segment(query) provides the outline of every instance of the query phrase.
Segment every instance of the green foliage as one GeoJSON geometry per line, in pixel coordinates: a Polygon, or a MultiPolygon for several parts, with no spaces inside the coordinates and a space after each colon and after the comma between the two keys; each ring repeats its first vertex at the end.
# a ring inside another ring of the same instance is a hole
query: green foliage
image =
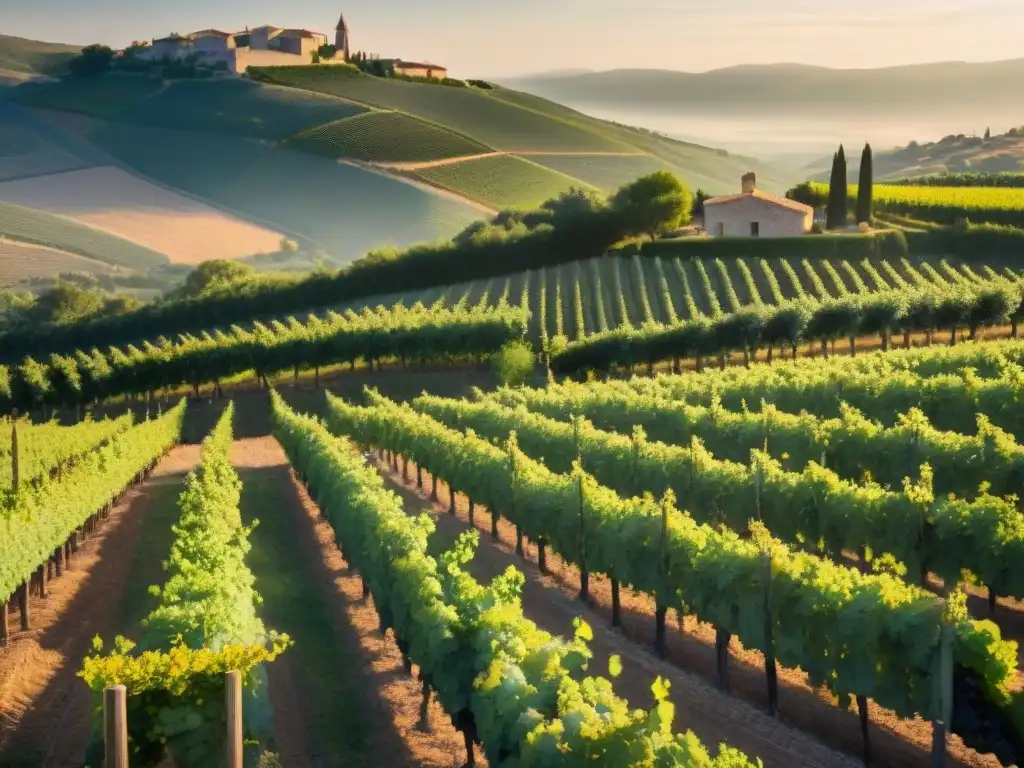
{"type": "Polygon", "coordinates": [[[837,229],[846,226],[848,213],[847,208],[847,166],[844,148],[841,144],[834,156],[828,191],[826,218],[826,228],[831,229],[837,229]]]}
{"type": "Polygon", "coordinates": [[[867,234],[832,234],[813,237],[745,238],[700,238],[688,237],[661,240],[641,245],[641,253],[646,256],[695,258],[734,257],[740,254],[747,257],[780,258],[807,258],[817,261],[823,259],[842,259],[857,260],[872,257],[894,258],[907,255],[907,239],[904,233],[895,231],[883,231],[867,234]]]}
{"type": "Polygon", "coordinates": [[[92,44],[83,48],[80,54],[68,62],[68,70],[74,77],[91,77],[103,74],[109,71],[114,57],[114,51],[107,45],[92,44]]]}
{"type": "MultiPolygon", "coordinates": [[[[935,717],[931,684],[945,619],[932,594],[887,575],[866,574],[805,553],[793,552],[761,528],[751,540],[727,528],[700,524],[675,506],[675,494],[668,490],[656,503],[649,494],[625,499],[579,468],[575,440],[546,443],[545,461],[571,469],[560,475],[528,457],[538,446],[519,450],[518,431],[509,439],[507,426],[497,446],[471,430],[459,432],[426,415],[370,392],[368,407],[354,407],[328,395],[328,420],[332,431],[353,435],[359,443],[399,452],[485,506],[508,517],[531,540],[543,539],[567,561],[657,597],[663,606],[685,609],[698,619],[730,631],[747,647],[764,651],[770,642],[781,665],[805,670],[813,685],[825,685],[847,703],[854,694],[863,694],[903,716],[935,717]],[[772,635],[765,638],[764,594],[770,595],[772,635]],[[770,556],[770,589],[765,586],[764,552],[770,556]]],[[[1009,703],[1008,685],[1015,671],[1015,644],[1000,639],[994,624],[961,618],[953,625],[957,658],[980,674],[986,695],[999,707],[1009,703]]],[[[646,447],[643,435],[634,435],[605,456],[615,470],[601,468],[584,458],[589,469],[634,478],[634,487],[657,490],[661,446],[646,447]]],[[[751,513],[751,482],[742,485],[743,531],[751,513]]],[[[776,474],[769,459],[757,457],[762,474],[776,474]]],[[[562,423],[558,433],[572,435],[574,426],[562,423]]],[[[790,505],[781,518],[796,523],[790,505]]],[[[709,513],[720,503],[699,505],[709,513]]],[[[593,433],[583,425],[586,442],[593,433]]],[[[708,462],[702,459],[700,477],[708,462]]]]}
{"type": "Polygon", "coordinates": [[[523,337],[529,314],[518,307],[427,308],[420,304],[410,308],[399,305],[389,310],[381,307],[340,314],[331,312],[322,318],[311,315],[304,324],[291,317],[284,322],[255,323],[250,331],[235,326],[228,330],[182,337],[173,343],[165,338],[122,349],[111,347],[106,354],[95,350],[90,354],[79,351],[59,365],[48,365],[27,358],[9,374],[9,394],[0,393],[0,406],[27,408],[54,402],[68,404],[128,394],[141,395],[185,385],[195,388],[253,370],[261,378],[279,372],[341,363],[374,362],[384,358],[425,361],[464,361],[489,355],[506,343],[523,337]],[[75,398],[54,388],[64,366],[73,368],[84,382],[75,398]]]}
{"type": "Polygon", "coordinates": [[[494,356],[493,364],[495,372],[502,384],[510,386],[517,386],[523,384],[533,371],[535,362],[532,348],[525,341],[517,340],[504,344],[494,356]]]}
{"type": "MultiPolygon", "coordinates": [[[[296,415],[274,394],[275,433],[333,528],[351,566],[360,573],[370,591],[383,629],[391,628],[403,653],[421,669],[421,676],[458,727],[476,735],[492,765],[578,766],[595,764],[746,768],[751,765],[740,753],[723,746],[714,759],[692,734],[672,735],[673,707],[667,700],[668,685],[659,680],[653,689],[656,705],[652,712],[630,711],[605,679],[581,676],[590,653],[585,643],[593,634],[579,621],[572,642],[548,635],[521,615],[522,574],[510,568],[486,587],[477,583],[464,569],[473,556],[477,533],[466,533],[436,560],[427,554],[427,539],[434,527],[428,516],[406,516],[396,495],[385,490],[380,476],[364,463],[348,441],[332,437],[316,420],[296,415]]],[[[405,453],[434,468],[441,451],[452,446],[443,427],[429,462],[422,458],[430,438],[421,429],[405,436],[400,429],[392,431],[385,417],[350,432],[361,444],[380,444],[393,438],[405,453]]],[[[470,460],[480,469],[475,456],[458,446],[451,460],[470,460]]],[[[509,472],[509,456],[495,449],[495,459],[509,472]]],[[[349,426],[339,414],[334,424],[349,433],[349,426]]]]}
{"type": "Polygon", "coordinates": [[[161,80],[143,75],[110,73],[86,78],[66,78],[60,81],[47,83],[32,83],[19,87],[11,97],[14,101],[30,106],[84,114],[102,118],[110,118],[130,106],[136,104],[160,91],[163,86],[161,80]]]}
{"type": "Polygon", "coordinates": [[[491,151],[487,146],[449,130],[401,113],[375,110],[341,120],[316,126],[300,133],[288,142],[299,149],[333,157],[349,157],[367,161],[407,162],[426,161],[487,153],[491,151]]]}
{"type": "Polygon", "coordinates": [[[1013,188],[1024,187],[1024,172],[999,172],[995,173],[981,172],[955,172],[917,176],[900,179],[890,179],[885,181],[885,185],[912,186],[965,187],[1009,187],[1013,188]]]}
{"type": "Polygon", "coordinates": [[[688,320],[669,325],[652,324],[642,328],[621,328],[593,335],[572,342],[563,353],[551,361],[553,371],[564,374],[588,370],[607,371],[618,365],[650,364],[670,359],[695,358],[745,349],[752,353],[762,346],[772,348],[787,344],[794,347],[801,341],[833,341],[839,338],[879,333],[886,344],[893,331],[914,332],[954,331],[968,326],[973,337],[979,327],[1004,324],[1012,316],[1018,316],[1022,305],[1022,285],[999,277],[985,283],[897,289],[845,295],[820,301],[804,297],[770,307],[745,310],[743,334],[747,341],[741,344],[734,332],[738,319],[732,315],[715,316],[710,320],[688,320]]]}
{"type": "Polygon", "coordinates": [[[689,221],[692,209],[692,194],[675,175],[667,171],[656,171],[620,188],[610,199],[610,207],[622,218],[626,232],[630,234],[648,234],[652,241],[658,237],[670,233],[689,221]]]}
{"type": "MultiPolygon", "coordinates": [[[[116,433],[108,442],[98,445],[78,456],[75,464],[54,478],[36,478],[36,483],[20,485],[16,492],[8,488],[0,492],[0,603],[5,603],[19,585],[26,581],[86,520],[122,494],[139,474],[153,465],[160,456],[179,439],[185,406],[183,402],[159,418],[116,433]]],[[[81,429],[107,433],[110,425],[100,422],[81,429]]],[[[56,451],[50,458],[60,459],[56,451]]]]}
{"type": "Polygon", "coordinates": [[[116,681],[129,687],[128,725],[132,764],[158,764],[166,749],[181,768],[209,766],[220,760],[225,748],[223,673],[233,669],[244,673],[243,724],[247,743],[266,743],[273,733],[266,677],[262,665],[274,659],[290,645],[289,637],[267,632],[255,611],[259,599],[252,574],[245,562],[251,529],[243,526],[238,506],[241,483],[231,464],[233,404],[229,404],[202,446],[199,466],[188,475],[179,503],[182,515],[173,528],[175,538],[165,568],[169,574],[163,586],[152,590],[161,601],[143,622],[142,655],[132,656],[133,645],[119,637],[112,656],[98,657],[103,647],[95,646],[96,657],[87,659],[81,673],[98,699],[106,685],[116,681]]]}
{"type": "Polygon", "coordinates": [[[856,202],[856,222],[861,223],[870,222],[872,215],[872,194],[873,184],[872,153],[870,144],[866,144],[862,153],[858,183],[858,190],[856,202]]]}
{"type": "Polygon", "coordinates": [[[199,297],[209,293],[227,289],[234,284],[244,282],[253,278],[256,271],[249,265],[230,260],[215,259],[203,262],[187,275],[181,295],[185,297],[199,297]]]}

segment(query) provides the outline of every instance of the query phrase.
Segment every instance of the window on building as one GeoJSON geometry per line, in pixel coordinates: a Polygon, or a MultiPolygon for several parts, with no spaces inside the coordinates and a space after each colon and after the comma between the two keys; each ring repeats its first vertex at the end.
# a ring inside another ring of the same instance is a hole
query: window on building
{"type": "Polygon", "coordinates": [[[750,223],[750,234],[753,238],[759,236],[759,222],[755,221],[750,223]]]}

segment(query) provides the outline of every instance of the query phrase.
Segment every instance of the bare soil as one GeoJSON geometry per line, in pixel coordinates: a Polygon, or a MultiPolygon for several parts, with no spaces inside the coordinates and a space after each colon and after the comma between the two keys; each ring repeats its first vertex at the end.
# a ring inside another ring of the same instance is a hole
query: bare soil
{"type": "Polygon", "coordinates": [[[360,578],[350,571],[335,542],[333,530],[292,474],[283,450],[273,437],[237,440],[232,459],[243,481],[243,518],[259,517],[250,559],[264,603],[260,613],[270,628],[289,633],[297,643],[270,666],[270,692],[274,708],[278,745],[284,766],[339,766],[452,768],[465,762],[463,739],[435,700],[430,707],[428,732],[418,730],[421,685],[403,672],[401,656],[392,638],[381,635],[372,600],[363,600],[360,578]],[[269,570],[284,567],[290,570],[272,577],[269,570]],[[282,545],[274,553],[271,540],[282,545]]]}
{"type": "MultiPolygon", "coordinates": [[[[578,601],[579,571],[548,550],[548,576],[541,575],[536,567],[536,546],[526,542],[524,559],[515,554],[515,527],[503,518],[499,523],[499,541],[490,541],[490,512],[477,504],[474,515],[475,525],[481,532],[481,542],[473,568],[477,578],[488,578],[513,563],[527,574],[523,605],[527,616],[549,631],[571,635],[571,619],[581,614],[594,628],[595,674],[604,674],[608,652],[622,654],[625,673],[615,681],[615,687],[633,706],[650,707],[649,681],[658,673],[672,681],[678,730],[691,729],[708,746],[724,741],[764,761],[765,766],[860,766],[863,747],[856,705],[844,712],[829,691],[811,688],[803,671],[778,667],[780,713],[775,720],[765,714],[767,702],[763,655],[744,648],[734,637],[730,645],[730,696],[718,691],[714,628],[670,611],[666,659],[661,661],[650,652],[654,637],[654,603],[647,595],[621,589],[622,630],[611,629],[611,592],[609,580],[593,573],[590,577],[591,606],[578,601]]],[[[869,701],[872,766],[915,767],[928,764],[931,741],[931,724],[917,718],[907,721],[869,701]]],[[[410,462],[410,483],[383,463],[379,469],[396,487],[409,508],[429,512],[437,520],[440,536],[452,537],[468,526],[468,500],[456,494],[456,517],[448,516],[449,488],[439,481],[439,502],[429,502],[430,474],[423,470],[424,490],[415,488],[415,466],[410,462]]],[[[991,755],[981,755],[964,746],[958,737],[950,736],[947,746],[947,767],[998,768],[999,762],[991,755]]]]}
{"type": "MultiPolygon", "coordinates": [[[[195,445],[175,447],[158,465],[146,483],[126,493],[94,536],[83,543],[62,576],[51,581],[47,598],[32,597],[31,631],[16,634],[12,643],[0,651],[0,765],[66,768],[80,760],[90,739],[91,694],[77,674],[95,636],[110,637],[118,630],[119,604],[127,585],[134,551],[138,545],[144,521],[161,484],[177,483],[199,458],[195,445]]],[[[12,613],[12,624],[18,628],[18,618],[12,613]]]]}

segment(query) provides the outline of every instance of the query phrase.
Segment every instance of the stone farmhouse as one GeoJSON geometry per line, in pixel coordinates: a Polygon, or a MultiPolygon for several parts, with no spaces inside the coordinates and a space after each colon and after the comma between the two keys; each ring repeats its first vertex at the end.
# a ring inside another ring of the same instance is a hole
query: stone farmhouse
{"type": "MultiPolygon", "coordinates": [[[[243,74],[249,66],[292,66],[309,65],[315,61],[327,65],[349,62],[351,56],[349,28],[342,13],[336,26],[333,44],[336,52],[332,59],[315,55],[330,41],[326,34],[304,29],[283,28],[267,25],[232,33],[216,29],[204,29],[185,35],[175,34],[151,41],[139,55],[152,60],[178,60],[192,58],[197,62],[222,67],[235,74],[243,74]]],[[[447,77],[447,69],[435,64],[404,61],[400,59],[387,59],[382,61],[397,74],[416,77],[441,78],[447,77]]]]}
{"type": "Polygon", "coordinates": [[[806,233],[812,228],[814,208],[787,198],[767,194],[756,189],[756,176],[751,172],[742,176],[740,193],[710,198],[704,201],[704,229],[711,236],[724,237],[781,237],[798,236],[806,233]]]}
{"type": "MultiPolygon", "coordinates": [[[[251,29],[247,28],[241,32],[231,32],[215,29],[205,29],[185,35],[176,34],[153,40],[141,56],[154,60],[195,58],[198,62],[214,65],[223,62],[228,71],[241,74],[250,66],[273,66],[308,65],[312,63],[316,52],[330,40],[326,34],[303,29],[281,28],[269,24],[251,29]]],[[[350,53],[348,27],[342,14],[336,27],[334,42],[337,52],[334,58],[320,61],[326,64],[347,62],[350,53]]]]}

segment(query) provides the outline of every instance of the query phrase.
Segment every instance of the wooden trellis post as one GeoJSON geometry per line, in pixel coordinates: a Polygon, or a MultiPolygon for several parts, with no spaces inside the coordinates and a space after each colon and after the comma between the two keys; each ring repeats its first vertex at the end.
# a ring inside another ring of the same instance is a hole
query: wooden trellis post
{"type": "Polygon", "coordinates": [[[241,675],[239,671],[228,671],[225,676],[225,687],[226,691],[225,708],[227,727],[227,745],[226,764],[227,768],[243,768],[243,736],[242,713],[242,694],[241,675]]]}
{"type": "Polygon", "coordinates": [[[116,685],[105,688],[104,694],[104,768],[128,768],[128,743],[126,701],[126,689],[124,685],[116,685]]]}

